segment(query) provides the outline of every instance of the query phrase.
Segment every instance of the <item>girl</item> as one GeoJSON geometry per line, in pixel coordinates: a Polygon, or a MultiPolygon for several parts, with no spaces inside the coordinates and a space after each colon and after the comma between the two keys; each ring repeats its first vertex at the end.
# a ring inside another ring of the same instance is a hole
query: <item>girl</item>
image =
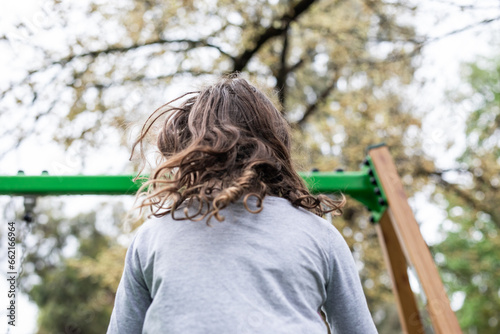
{"type": "Polygon", "coordinates": [[[346,199],[336,201],[324,195],[312,196],[293,167],[290,155],[290,133],[288,124],[282,115],[265,95],[238,75],[232,75],[198,92],[186,94],[187,100],[179,107],[163,106],[150,116],[134,146],[142,143],[154,123],[164,116],[157,138],[157,147],[163,158],[144,185],[148,190],[139,207],[151,207],[153,217],[141,226],[127,252],[124,269],[107,333],[233,334],[238,333],[296,333],[313,334],[328,333],[327,325],[335,333],[376,333],[350,250],[339,232],[320,216],[329,212],[339,216],[346,199]],[[326,314],[327,326],[320,315],[320,310],[326,314]]]}

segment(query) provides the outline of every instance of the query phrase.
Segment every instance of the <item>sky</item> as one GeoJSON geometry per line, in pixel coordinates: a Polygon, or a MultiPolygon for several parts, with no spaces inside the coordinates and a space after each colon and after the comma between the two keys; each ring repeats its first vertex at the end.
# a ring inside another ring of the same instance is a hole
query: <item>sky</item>
{"type": "MultiPolygon", "coordinates": [[[[416,83],[406,91],[407,101],[415,106],[415,110],[423,116],[423,133],[426,153],[434,159],[439,168],[451,168],[455,157],[459,155],[464,146],[464,116],[467,110],[451,109],[445,98],[446,92],[458,89],[460,81],[460,64],[472,61],[478,56],[488,56],[500,51],[491,47],[496,38],[498,46],[499,36],[492,33],[500,30],[500,22],[496,22],[440,39],[425,46],[420,61],[420,65],[415,74],[416,83]],[[452,140],[455,144],[452,149],[446,149],[444,143],[452,140]],[[423,86],[417,82],[426,82],[423,86]]],[[[418,0],[419,9],[414,17],[400,18],[415,24],[419,34],[434,37],[443,36],[452,31],[483,20],[500,16],[500,6],[497,1],[484,0],[479,2],[474,1],[418,0]],[[473,4],[477,4],[480,9],[470,10],[467,6],[473,4]],[[453,4],[460,4],[463,8],[453,4]]],[[[69,166],[70,170],[74,162],[71,156],[78,152],[62,152],[58,146],[44,143],[44,150],[33,150],[34,142],[28,141],[15,152],[6,156],[0,169],[0,173],[10,175],[21,169],[27,174],[36,175],[45,169],[52,170],[58,166],[69,166]]],[[[15,31],[14,23],[21,21],[30,24],[36,29],[40,29],[40,23],[51,16],[44,8],[44,0],[25,0],[21,2],[9,1],[0,1],[0,33],[15,31]]],[[[410,203],[421,226],[424,239],[431,244],[441,240],[436,228],[444,218],[442,211],[428,203],[425,191],[410,199],[410,203]]],[[[18,298],[18,326],[10,329],[10,333],[32,334],[36,327],[36,307],[22,295],[18,298]]],[[[0,72],[3,78],[15,78],[20,75],[15,69],[14,59],[1,50],[6,45],[0,45],[0,72]]],[[[123,151],[105,153],[117,159],[126,161],[128,152],[123,151]]],[[[1,197],[0,205],[4,205],[4,221],[9,216],[6,197],[1,197]]],[[[5,312],[1,311],[0,332],[6,329],[5,312]]],[[[0,249],[4,255],[5,231],[1,230],[1,234],[3,238],[0,249]]],[[[460,307],[460,296],[451,302],[454,308],[460,307]]],[[[0,291],[7,291],[5,280],[0,280],[0,291]]],[[[88,174],[95,174],[100,172],[98,168],[89,167],[88,174]]],[[[0,305],[6,305],[8,299],[1,293],[0,305]]],[[[90,159],[100,160],[102,156],[91,156],[90,159]]],[[[84,210],[93,204],[90,200],[85,208],[79,210],[84,210]]],[[[88,166],[100,166],[90,162],[88,166]]],[[[17,199],[14,205],[21,205],[17,199]]],[[[0,78],[0,86],[5,82],[0,78]]],[[[2,261],[0,267],[6,262],[2,261]]]]}

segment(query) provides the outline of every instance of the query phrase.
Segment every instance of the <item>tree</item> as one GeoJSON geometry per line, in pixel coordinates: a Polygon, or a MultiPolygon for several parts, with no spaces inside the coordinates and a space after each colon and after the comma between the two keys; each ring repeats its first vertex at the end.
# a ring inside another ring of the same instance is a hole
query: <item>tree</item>
{"type": "MultiPolygon", "coordinates": [[[[103,206],[94,212],[76,215],[68,219],[62,212],[63,206],[58,207],[47,201],[40,204],[44,209],[38,214],[37,225],[32,228],[32,234],[36,236],[36,244],[29,244],[23,270],[22,288],[39,307],[38,333],[101,333],[106,331],[112,309],[114,296],[122,271],[126,248],[120,245],[112,235],[104,233],[96,227],[96,214],[103,206]]],[[[123,210],[120,204],[113,206],[112,219],[105,222],[110,227],[122,226],[123,210]]]]}
{"type": "Polygon", "coordinates": [[[500,214],[498,207],[500,196],[498,189],[500,185],[500,63],[497,58],[480,58],[477,62],[466,64],[463,77],[467,89],[461,89],[458,96],[454,96],[455,102],[472,106],[466,120],[466,147],[457,161],[460,167],[457,172],[467,181],[456,185],[458,192],[452,192],[449,186],[443,188],[440,199],[448,214],[448,218],[443,225],[443,229],[446,234],[444,241],[435,247],[442,274],[450,293],[466,298],[463,305],[457,313],[462,328],[470,333],[498,333],[500,329],[500,319],[497,312],[500,307],[500,238],[498,234],[500,226],[500,214]]]}
{"type": "MultiPolygon", "coordinates": [[[[380,107],[388,109],[393,98],[388,88],[378,92],[378,96],[366,101],[361,98],[374,90],[409,82],[412,76],[411,57],[418,52],[412,28],[397,23],[397,15],[405,7],[376,1],[323,1],[305,0],[292,2],[286,1],[271,5],[266,2],[236,3],[221,1],[217,3],[192,2],[188,1],[171,3],[131,0],[116,8],[90,1],[81,9],[55,2],[52,8],[54,21],[70,31],[75,29],[71,15],[76,10],[84,10],[86,28],[66,37],[64,50],[50,50],[54,46],[37,45],[37,60],[19,82],[12,82],[1,94],[4,108],[16,100],[20,107],[37,110],[33,113],[34,125],[25,129],[14,122],[8,132],[17,146],[31,130],[40,131],[46,124],[43,118],[54,118],[59,129],[75,127],[74,123],[86,123],[73,131],[59,131],[54,138],[69,147],[76,141],[104,146],[107,140],[96,132],[110,131],[125,122],[136,120],[136,110],[150,110],[164,100],[158,96],[173,83],[194,76],[211,76],[236,71],[245,71],[250,77],[260,79],[269,86],[278,90],[280,99],[290,114],[291,121],[298,126],[305,126],[308,119],[329,109],[325,106],[334,100],[339,101],[341,107],[352,102],[371,113],[373,106],[382,101],[388,104],[380,107]],[[113,38],[104,32],[113,31],[113,38]],[[380,51],[380,44],[385,46],[386,50],[380,51]],[[348,100],[340,101],[341,96],[348,100]]],[[[59,30],[55,22],[53,27],[38,33],[46,35],[59,30]]],[[[22,43],[16,50],[22,50],[22,43]]]]}

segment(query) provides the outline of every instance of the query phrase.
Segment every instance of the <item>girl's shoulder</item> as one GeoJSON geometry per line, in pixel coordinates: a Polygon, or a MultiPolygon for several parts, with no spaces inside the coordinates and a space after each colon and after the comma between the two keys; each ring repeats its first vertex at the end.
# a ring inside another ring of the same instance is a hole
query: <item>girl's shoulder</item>
{"type": "Polygon", "coordinates": [[[270,196],[265,198],[265,202],[268,206],[268,212],[272,210],[276,219],[286,220],[290,221],[293,227],[301,227],[310,231],[314,231],[318,235],[323,235],[326,239],[331,241],[332,239],[336,240],[340,239],[344,239],[336,227],[329,221],[301,207],[296,207],[288,200],[284,198],[270,196]]]}

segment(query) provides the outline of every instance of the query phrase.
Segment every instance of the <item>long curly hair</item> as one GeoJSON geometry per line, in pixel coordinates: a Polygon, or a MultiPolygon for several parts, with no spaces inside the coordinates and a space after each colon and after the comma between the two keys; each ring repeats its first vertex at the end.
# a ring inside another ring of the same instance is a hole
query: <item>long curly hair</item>
{"type": "Polygon", "coordinates": [[[237,74],[232,74],[199,91],[188,93],[160,107],[148,118],[132,148],[131,158],[138,144],[141,148],[141,156],[144,163],[143,142],[155,123],[161,119],[156,144],[160,154],[160,161],[136,195],[143,196],[138,208],[150,207],[152,216],[160,217],[170,213],[173,219],[207,220],[208,225],[211,218],[224,221],[221,210],[242,198],[245,207],[249,212],[256,213],[261,212],[265,195],[286,198],[294,207],[301,207],[318,215],[330,212],[339,216],[346,201],[343,195],[341,200],[334,200],[325,195],[313,196],[293,167],[291,156],[291,137],[289,123],[266,95],[237,74]],[[250,197],[256,197],[256,209],[251,209],[247,202],[250,197]],[[175,216],[176,211],[185,203],[184,217],[175,216]],[[187,207],[195,203],[196,211],[190,214],[187,207]],[[178,108],[170,103],[185,99],[178,108]]]}

